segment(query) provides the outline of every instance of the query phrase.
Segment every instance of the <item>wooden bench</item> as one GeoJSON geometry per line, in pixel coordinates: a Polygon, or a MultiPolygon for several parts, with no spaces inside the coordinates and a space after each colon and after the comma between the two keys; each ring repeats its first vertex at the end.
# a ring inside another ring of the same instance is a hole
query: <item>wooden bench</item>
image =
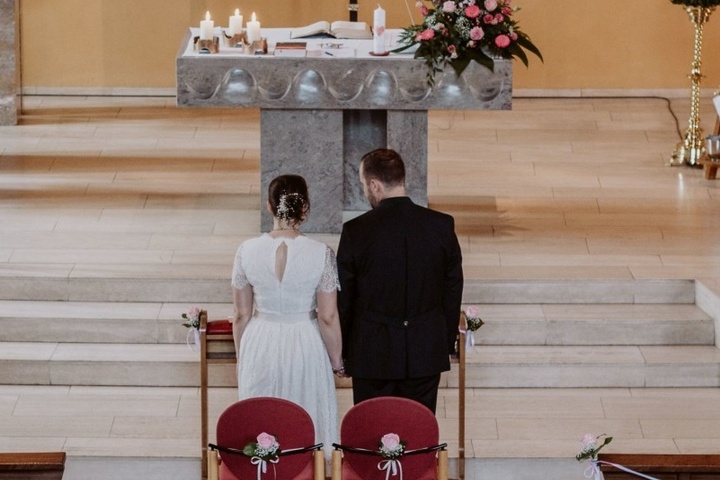
{"type": "MultiPolygon", "coordinates": [[[[598,460],[620,465],[638,472],[664,480],[720,480],[720,455],[668,454],[599,454],[598,460]]],[[[606,480],[635,480],[639,477],[616,468],[610,465],[601,464],[600,468],[606,480]]]]}
{"type": "MultiPolygon", "coordinates": [[[[210,365],[217,364],[233,364],[237,362],[232,330],[232,326],[227,319],[209,321],[207,311],[200,311],[200,381],[201,413],[201,446],[202,478],[206,479],[208,475],[208,370],[210,365]]],[[[458,476],[460,480],[464,479],[465,449],[465,345],[466,340],[464,331],[467,327],[467,321],[463,313],[460,314],[460,322],[461,332],[458,339],[458,357],[452,361],[459,364],[458,373],[459,408],[458,427],[459,452],[458,461],[458,476]]],[[[351,387],[351,379],[336,379],[336,386],[351,387]]]]}
{"type": "Polygon", "coordinates": [[[0,480],[4,479],[15,480],[61,480],[63,475],[66,457],[66,452],[35,452],[33,453],[0,453],[0,480]]]}

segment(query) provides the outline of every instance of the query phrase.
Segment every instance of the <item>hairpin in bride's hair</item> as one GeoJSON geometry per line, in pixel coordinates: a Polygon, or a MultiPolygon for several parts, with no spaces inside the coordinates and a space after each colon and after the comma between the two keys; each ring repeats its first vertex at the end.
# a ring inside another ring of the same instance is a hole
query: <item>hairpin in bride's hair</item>
{"type": "Polygon", "coordinates": [[[296,193],[284,193],[280,195],[277,211],[278,218],[285,220],[289,220],[302,211],[302,204],[305,202],[303,197],[300,193],[294,192],[296,193]],[[296,210],[300,203],[300,207],[298,211],[296,210]]]}

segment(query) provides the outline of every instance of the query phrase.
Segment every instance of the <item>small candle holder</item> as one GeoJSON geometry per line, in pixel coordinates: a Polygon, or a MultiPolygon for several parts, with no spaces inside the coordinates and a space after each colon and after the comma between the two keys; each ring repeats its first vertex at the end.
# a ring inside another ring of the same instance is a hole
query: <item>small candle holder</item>
{"type": "Polygon", "coordinates": [[[263,55],[268,53],[268,44],[266,38],[262,38],[259,40],[248,43],[246,38],[243,47],[243,53],[250,55],[263,55]]]}
{"type": "Polygon", "coordinates": [[[227,32],[223,31],[224,44],[231,48],[244,48],[246,41],[246,36],[244,32],[238,33],[231,36],[227,32]]]}
{"type": "Polygon", "coordinates": [[[194,47],[195,51],[201,54],[210,54],[219,52],[219,37],[215,36],[211,40],[205,39],[200,39],[200,37],[194,37],[194,47]]]}

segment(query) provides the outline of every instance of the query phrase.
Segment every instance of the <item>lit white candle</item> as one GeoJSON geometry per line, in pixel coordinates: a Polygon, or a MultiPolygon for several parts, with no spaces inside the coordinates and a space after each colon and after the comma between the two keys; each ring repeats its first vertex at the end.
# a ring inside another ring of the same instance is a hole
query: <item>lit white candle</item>
{"type": "Polygon", "coordinates": [[[373,53],[377,54],[386,53],[385,38],[385,11],[378,3],[378,7],[374,11],[373,34],[373,53]]]}
{"type": "Polygon", "coordinates": [[[209,11],[206,12],[205,20],[200,22],[200,40],[212,40],[214,36],[214,23],[211,19],[209,11]]]}
{"type": "Polygon", "coordinates": [[[261,22],[257,21],[255,12],[253,12],[251,16],[251,21],[247,22],[246,28],[247,32],[247,40],[251,43],[255,41],[261,41],[261,36],[260,23],[261,22]]]}
{"type": "Polygon", "coordinates": [[[229,17],[229,30],[228,34],[231,36],[242,33],[243,17],[240,13],[240,9],[236,9],[235,14],[229,17]]]}

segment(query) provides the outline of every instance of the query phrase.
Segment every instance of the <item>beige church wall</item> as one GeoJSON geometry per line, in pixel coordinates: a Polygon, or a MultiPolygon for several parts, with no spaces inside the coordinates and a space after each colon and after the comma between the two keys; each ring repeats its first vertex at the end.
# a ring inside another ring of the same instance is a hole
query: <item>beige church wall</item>
{"type": "MultiPolygon", "coordinates": [[[[301,26],[320,20],[347,19],[346,0],[152,0],[34,0],[21,2],[23,88],[27,91],[83,91],[111,91],[115,89],[172,89],[175,84],[175,58],[181,39],[189,26],[198,26],[206,10],[210,11],[217,25],[225,26],[229,15],[238,7],[247,19],[254,10],[264,27],[301,26]]],[[[514,4],[522,8],[515,16],[545,56],[544,64],[531,55],[529,69],[516,61],[514,89],[582,90],[657,90],[690,88],[688,79],[693,49],[693,28],[683,8],[665,0],[645,0],[634,2],[623,0],[584,1],[570,0],[515,0],[514,4]]],[[[704,89],[720,88],[720,12],[716,12],[705,28],[703,60],[704,89]]],[[[382,0],[390,28],[400,28],[411,23],[403,0],[382,0]]],[[[359,19],[370,22],[377,0],[359,0],[359,19]]],[[[420,20],[412,0],[408,0],[415,20],[420,20]]]]}

